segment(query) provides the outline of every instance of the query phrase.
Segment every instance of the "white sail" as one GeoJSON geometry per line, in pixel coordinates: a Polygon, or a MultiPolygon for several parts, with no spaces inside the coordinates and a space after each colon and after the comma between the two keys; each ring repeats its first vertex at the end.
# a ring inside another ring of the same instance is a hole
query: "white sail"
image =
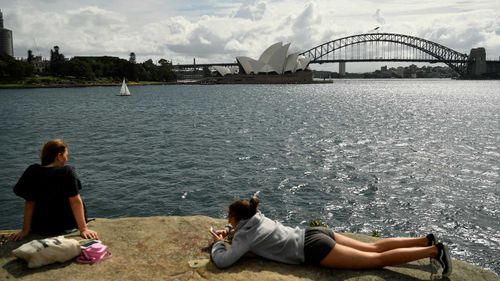
{"type": "Polygon", "coordinates": [[[131,94],[125,82],[125,80],[124,78],[121,86],[120,93],[119,95],[124,96],[130,96],[131,94]]]}

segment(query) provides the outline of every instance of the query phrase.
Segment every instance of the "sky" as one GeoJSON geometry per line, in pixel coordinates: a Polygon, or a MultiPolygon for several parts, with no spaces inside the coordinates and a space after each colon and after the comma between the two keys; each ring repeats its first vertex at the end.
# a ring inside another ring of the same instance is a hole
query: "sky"
{"type": "MultiPolygon", "coordinates": [[[[5,28],[12,30],[14,41],[14,56],[25,57],[30,48],[35,54],[49,57],[50,49],[57,45],[67,58],[80,55],[108,55],[128,59],[130,52],[134,52],[139,62],[151,59],[155,62],[162,58],[172,60],[174,64],[192,63],[194,57],[198,63],[234,62],[236,56],[247,56],[257,58],[268,46],[280,41],[291,43],[290,51],[304,51],[324,43],[346,36],[371,32],[378,26],[380,32],[399,33],[418,37],[436,42],[463,53],[469,53],[472,47],[485,47],[487,58],[498,60],[500,56],[500,0],[431,0],[407,0],[403,1],[389,0],[232,0],[162,0],[121,1],[117,0],[0,0],[0,8],[3,13],[5,28]]],[[[352,63],[347,66],[347,72],[360,72],[378,69],[381,64],[371,63],[352,63]]],[[[326,69],[333,68],[331,64],[321,66],[326,69]]]]}

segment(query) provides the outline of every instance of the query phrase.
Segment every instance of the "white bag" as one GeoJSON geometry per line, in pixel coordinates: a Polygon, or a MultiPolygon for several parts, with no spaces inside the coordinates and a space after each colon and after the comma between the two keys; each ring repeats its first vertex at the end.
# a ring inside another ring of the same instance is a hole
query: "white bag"
{"type": "Polygon", "coordinates": [[[62,263],[78,256],[81,252],[81,248],[79,242],[74,239],[67,239],[62,236],[61,236],[38,240],[34,240],[24,244],[12,251],[13,255],[26,261],[29,268],[34,268],[49,264],[56,262],[62,263]]]}

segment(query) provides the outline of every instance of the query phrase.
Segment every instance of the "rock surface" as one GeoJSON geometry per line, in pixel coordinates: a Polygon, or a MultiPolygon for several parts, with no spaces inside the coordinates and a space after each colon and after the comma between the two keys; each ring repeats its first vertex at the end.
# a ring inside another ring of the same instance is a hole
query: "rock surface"
{"type": "MultiPolygon", "coordinates": [[[[421,280],[440,279],[439,273],[434,274],[428,259],[395,267],[389,267],[379,270],[356,271],[327,269],[314,266],[281,264],[255,257],[245,257],[228,269],[220,270],[210,261],[207,248],[213,240],[208,232],[209,226],[222,226],[226,221],[203,216],[163,217],[100,219],[89,223],[90,228],[98,232],[103,243],[108,246],[113,255],[111,259],[92,265],[84,265],[71,261],[60,264],[54,264],[36,269],[28,269],[24,261],[14,258],[11,254],[11,250],[30,240],[38,237],[33,235],[20,242],[5,241],[0,247],[0,280],[20,279],[25,280],[177,280],[274,280],[421,280]]],[[[494,273],[455,259],[450,280],[500,280],[494,273]]],[[[348,234],[350,237],[370,242],[376,238],[362,235],[348,234]]],[[[65,236],[80,239],[77,234],[65,236]]]]}

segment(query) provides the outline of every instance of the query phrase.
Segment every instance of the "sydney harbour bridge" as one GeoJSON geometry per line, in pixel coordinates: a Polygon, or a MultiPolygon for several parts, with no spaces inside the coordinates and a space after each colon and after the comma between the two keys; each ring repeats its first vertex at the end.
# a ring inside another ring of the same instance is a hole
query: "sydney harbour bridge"
{"type": "MultiPolygon", "coordinates": [[[[472,49],[470,55],[459,52],[435,42],[413,36],[391,33],[369,33],[349,36],[333,40],[314,47],[300,54],[310,59],[310,64],[337,63],[343,64],[349,62],[412,62],[435,63],[444,63],[456,72],[459,76],[464,77],[483,73],[487,71],[488,65],[484,48],[472,49]]],[[[234,63],[214,63],[212,64],[196,64],[195,67],[227,66],[234,66],[238,64],[234,63]]],[[[499,61],[491,61],[490,63],[494,71],[498,73],[500,65],[499,61]]],[[[176,65],[177,69],[189,68],[193,68],[193,64],[187,64],[183,65],[176,65]]]]}

